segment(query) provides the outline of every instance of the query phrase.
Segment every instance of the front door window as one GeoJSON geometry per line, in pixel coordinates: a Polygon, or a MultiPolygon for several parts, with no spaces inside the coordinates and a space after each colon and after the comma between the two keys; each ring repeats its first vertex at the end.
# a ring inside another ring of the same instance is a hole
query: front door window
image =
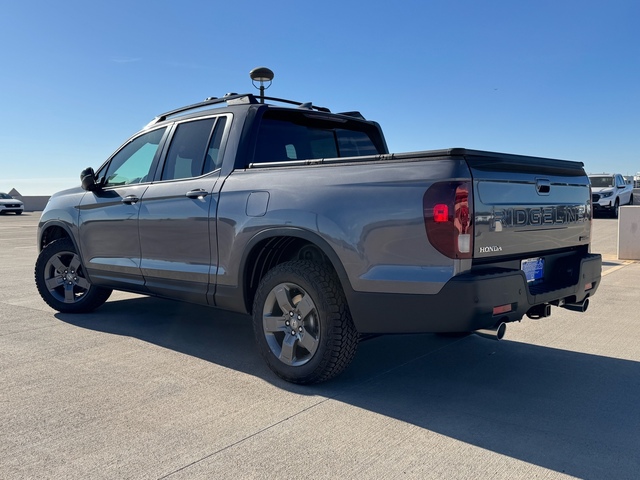
{"type": "Polygon", "coordinates": [[[156,156],[160,142],[165,132],[165,128],[160,128],[137,137],[127,144],[117,153],[113,157],[110,162],[105,175],[104,187],[111,187],[141,183],[150,180],[150,172],[153,161],[156,156]]]}

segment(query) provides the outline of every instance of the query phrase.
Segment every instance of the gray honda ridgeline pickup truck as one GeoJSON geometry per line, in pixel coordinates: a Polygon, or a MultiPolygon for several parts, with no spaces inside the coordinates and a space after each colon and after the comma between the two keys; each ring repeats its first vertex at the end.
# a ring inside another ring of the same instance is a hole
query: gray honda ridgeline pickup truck
{"type": "Polygon", "coordinates": [[[314,383],[334,377],[351,362],[362,334],[437,332],[475,332],[501,339],[507,322],[550,316],[551,305],[584,313],[601,280],[601,256],[590,252],[592,210],[590,188],[582,163],[461,149],[389,154],[380,126],[356,112],[335,114],[322,107],[248,94],[230,94],[162,114],[123,144],[100,168],[83,170],[80,187],[54,194],[41,217],[37,240],[40,253],[34,270],[38,291],[49,306],[61,312],[90,312],[105,302],[113,289],[186,301],[252,315],[257,347],[271,369],[279,376],[294,383],[314,383]]]}

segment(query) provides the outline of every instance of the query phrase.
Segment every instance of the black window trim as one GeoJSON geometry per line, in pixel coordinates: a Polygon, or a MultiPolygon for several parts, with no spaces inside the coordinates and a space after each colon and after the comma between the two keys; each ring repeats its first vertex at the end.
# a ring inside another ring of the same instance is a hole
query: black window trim
{"type": "Polygon", "coordinates": [[[171,143],[179,125],[212,118],[216,119],[213,125],[206,144],[209,145],[218,124],[220,118],[225,117],[226,121],[218,155],[224,158],[224,152],[225,151],[230,128],[234,115],[230,112],[216,112],[210,115],[189,118],[172,123],[169,133],[163,140],[164,143],[162,149],[156,169],[153,178],[152,183],[164,183],[184,181],[200,178],[207,176],[219,175],[221,170],[221,166],[212,171],[202,175],[194,177],[187,177],[183,178],[162,180],[161,177],[171,143]]]}

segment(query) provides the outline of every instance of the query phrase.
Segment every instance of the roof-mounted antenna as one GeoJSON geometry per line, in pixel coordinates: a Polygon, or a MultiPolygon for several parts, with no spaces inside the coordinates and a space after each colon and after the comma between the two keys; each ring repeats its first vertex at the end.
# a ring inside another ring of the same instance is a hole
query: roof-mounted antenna
{"type": "Polygon", "coordinates": [[[273,71],[266,67],[257,67],[250,71],[250,77],[255,88],[260,89],[260,102],[264,104],[264,90],[270,87],[273,79],[274,75],[273,71]],[[255,82],[260,82],[260,86],[258,87],[255,82]],[[269,82],[265,88],[264,84],[265,82],[269,82]]]}

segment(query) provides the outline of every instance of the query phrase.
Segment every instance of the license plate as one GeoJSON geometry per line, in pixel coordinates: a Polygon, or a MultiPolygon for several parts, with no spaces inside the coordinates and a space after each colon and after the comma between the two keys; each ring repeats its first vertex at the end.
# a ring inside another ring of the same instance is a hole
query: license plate
{"type": "Polygon", "coordinates": [[[543,278],[544,270],[544,258],[538,257],[534,258],[525,259],[521,261],[521,269],[525,274],[528,283],[536,282],[543,278]]]}

